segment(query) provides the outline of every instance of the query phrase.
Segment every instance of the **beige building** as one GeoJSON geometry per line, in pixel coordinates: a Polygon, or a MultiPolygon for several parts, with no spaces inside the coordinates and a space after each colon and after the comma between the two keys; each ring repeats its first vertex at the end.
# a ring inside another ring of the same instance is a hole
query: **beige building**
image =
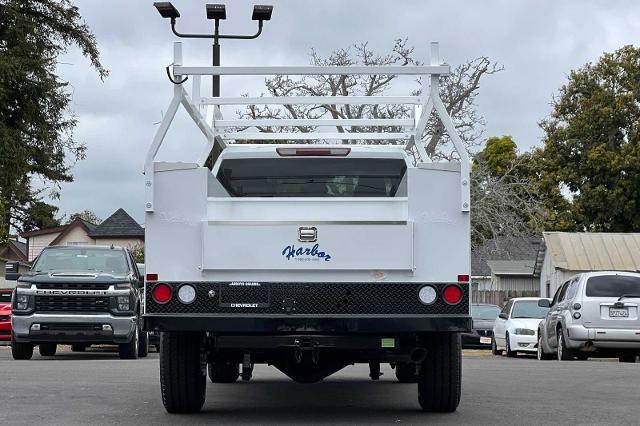
{"type": "Polygon", "coordinates": [[[119,209],[99,225],[77,218],[66,225],[27,232],[20,235],[27,240],[26,247],[27,259],[30,263],[39,255],[43,248],[52,245],[114,245],[132,248],[144,244],[144,229],[128,214],[123,209],[119,209]]]}
{"type": "Polygon", "coordinates": [[[640,233],[591,233],[543,232],[544,244],[536,263],[536,276],[539,272],[540,280],[540,293],[542,297],[552,297],[558,288],[573,275],[583,272],[612,270],[636,272],[640,271],[640,233]]]}

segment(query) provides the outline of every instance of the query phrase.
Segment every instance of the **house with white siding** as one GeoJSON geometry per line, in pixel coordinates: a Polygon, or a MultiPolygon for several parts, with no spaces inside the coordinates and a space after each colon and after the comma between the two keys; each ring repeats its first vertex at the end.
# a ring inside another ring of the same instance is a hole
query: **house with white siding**
{"type": "Polygon", "coordinates": [[[21,237],[26,239],[26,250],[29,262],[33,261],[40,253],[44,247],[52,245],[114,245],[131,248],[144,244],[144,228],[139,224],[123,209],[119,209],[99,225],[94,224],[78,217],[66,225],[21,233],[21,237]]]}
{"type": "Polygon", "coordinates": [[[636,272],[640,271],[640,233],[580,233],[558,232],[543,232],[543,245],[536,262],[536,273],[539,277],[539,289],[542,297],[553,297],[557,289],[572,276],[582,272],[611,270],[636,272]]]}

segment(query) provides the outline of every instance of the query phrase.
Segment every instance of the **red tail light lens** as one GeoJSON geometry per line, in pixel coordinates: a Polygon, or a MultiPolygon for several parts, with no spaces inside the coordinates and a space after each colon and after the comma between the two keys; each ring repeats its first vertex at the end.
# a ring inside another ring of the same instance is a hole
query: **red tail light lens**
{"type": "Polygon", "coordinates": [[[467,274],[461,274],[459,275],[458,276],[458,282],[463,283],[461,282],[468,283],[470,280],[470,276],[467,274]]]}
{"type": "Polygon", "coordinates": [[[153,287],[152,292],[152,297],[156,303],[163,304],[168,303],[172,296],[172,288],[168,285],[164,283],[158,283],[153,287]]]}
{"type": "Polygon", "coordinates": [[[450,285],[444,288],[443,294],[443,298],[446,303],[453,305],[458,304],[462,300],[463,292],[459,286],[455,285],[450,285]]]}
{"type": "Polygon", "coordinates": [[[157,281],[158,279],[158,274],[156,273],[147,273],[146,276],[146,280],[149,281],[157,281]]]}

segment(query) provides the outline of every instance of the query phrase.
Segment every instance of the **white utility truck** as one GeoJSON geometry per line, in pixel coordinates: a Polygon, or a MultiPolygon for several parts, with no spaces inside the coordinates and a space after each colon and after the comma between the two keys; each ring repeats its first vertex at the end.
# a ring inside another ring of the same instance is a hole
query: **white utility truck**
{"type": "Polygon", "coordinates": [[[469,159],[439,96],[439,78],[449,72],[449,66],[440,62],[436,43],[431,44],[431,66],[240,66],[183,66],[181,43],[175,43],[172,73],[174,95],[147,155],[145,166],[146,247],[145,330],[161,332],[160,371],[162,400],[168,412],[198,412],[204,404],[207,373],[213,383],[249,380],[254,364],[270,364],[297,382],[314,383],[353,363],[368,363],[372,380],[380,377],[380,363],[390,363],[400,382],[417,382],[418,401],[424,411],[451,412],[457,408],[461,391],[461,350],[459,333],[470,329],[470,274],[469,159]],[[420,76],[423,88],[420,96],[203,97],[200,92],[201,75],[399,75],[420,76]],[[220,106],[256,104],[408,104],[413,112],[410,118],[392,119],[243,120],[222,118],[220,106]],[[203,132],[205,144],[193,163],[156,161],[156,156],[180,104],[203,132]],[[433,110],[444,124],[461,162],[436,164],[428,160],[422,136],[433,110]],[[396,126],[401,132],[331,133],[338,126],[357,127],[396,126]],[[260,132],[258,126],[282,127],[312,126],[317,132],[260,132]],[[365,142],[391,140],[394,144],[341,144],[345,137],[365,142]],[[217,143],[220,152],[211,169],[204,164],[217,143]],[[237,141],[282,141],[282,144],[233,144],[237,141]],[[333,144],[292,144],[311,140],[330,140],[333,144]],[[184,88],[191,83],[191,94],[184,88]]]}

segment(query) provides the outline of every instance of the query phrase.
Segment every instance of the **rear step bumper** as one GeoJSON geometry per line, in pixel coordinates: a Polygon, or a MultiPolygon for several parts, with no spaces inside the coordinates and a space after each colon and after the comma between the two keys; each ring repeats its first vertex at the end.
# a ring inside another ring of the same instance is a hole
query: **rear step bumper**
{"type": "Polygon", "coordinates": [[[434,332],[465,332],[471,330],[471,318],[467,316],[397,316],[391,317],[369,316],[315,316],[311,317],[283,315],[239,316],[221,314],[217,315],[161,314],[146,314],[144,318],[144,329],[148,331],[207,331],[223,334],[248,333],[321,333],[364,334],[407,333],[434,332]]]}

